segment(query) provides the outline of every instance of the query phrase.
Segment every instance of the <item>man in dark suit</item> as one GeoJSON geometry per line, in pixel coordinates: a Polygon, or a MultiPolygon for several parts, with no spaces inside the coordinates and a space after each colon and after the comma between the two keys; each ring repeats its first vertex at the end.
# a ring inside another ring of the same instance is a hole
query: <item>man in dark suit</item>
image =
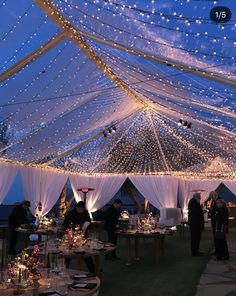
{"type": "MultiPolygon", "coordinates": [[[[72,226],[73,230],[78,224],[81,228],[82,230],[84,222],[87,222],[91,223],[91,219],[88,212],[85,208],[85,204],[83,201],[79,201],[72,210],[66,214],[64,221],[64,227],[67,228],[71,228],[72,226]]],[[[85,232],[85,237],[87,237],[87,232],[85,232]]]]}
{"type": "Polygon", "coordinates": [[[16,206],[13,210],[8,219],[9,233],[9,248],[8,250],[9,254],[13,255],[14,257],[16,254],[16,246],[18,234],[16,231],[16,228],[20,227],[20,225],[25,224],[29,224],[29,222],[27,212],[30,206],[30,202],[29,201],[25,201],[21,204],[16,206]]]}
{"type": "MultiPolygon", "coordinates": [[[[105,222],[104,226],[106,231],[107,231],[108,237],[108,242],[116,245],[117,244],[117,240],[116,227],[118,223],[118,219],[120,214],[120,207],[122,203],[123,202],[119,199],[116,199],[113,204],[114,205],[110,206],[106,212],[105,217],[105,222]]],[[[117,258],[115,250],[111,255],[111,258],[115,259],[117,258]]],[[[109,258],[109,256],[106,256],[106,258],[109,258]]]]}
{"type": "Polygon", "coordinates": [[[191,248],[192,256],[200,256],[204,254],[200,252],[199,251],[200,242],[201,234],[202,230],[204,230],[204,217],[202,208],[200,204],[201,194],[197,192],[193,194],[193,196],[189,202],[188,207],[188,224],[190,228],[191,238],[191,248]]]}
{"type": "MultiPolygon", "coordinates": [[[[83,230],[83,227],[86,222],[92,223],[88,212],[85,208],[85,204],[82,200],[75,205],[74,209],[67,213],[64,220],[64,227],[67,228],[73,228],[73,230],[76,226],[80,226],[81,230],[83,230]]],[[[91,273],[95,273],[95,268],[94,263],[92,257],[89,256],[84,259],[88,269],[91,273]]],[[[68,267],[71,261],[70,259],[66,259],[66,266],[68,267]]],[[[88,228],[84,230],[84,235],[86,239],[87,237],[87,232],[88,228]]]]}

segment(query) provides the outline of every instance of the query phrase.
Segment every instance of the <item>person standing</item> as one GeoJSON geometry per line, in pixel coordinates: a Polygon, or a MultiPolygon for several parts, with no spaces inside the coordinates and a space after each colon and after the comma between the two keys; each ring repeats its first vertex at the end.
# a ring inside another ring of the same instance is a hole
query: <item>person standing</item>
{"type": "MultiPolygon", "coordinates": [[[[209,197],[211,200],[211,204],[209,210],[209,214],[210,214],[212,230],[213,233],[214,247],[216,251],[215,233],[216,229],[216,213],[218,209],[217,204],[217,200],[219,199],[218,194],[216,191],[211,191],[209,195],[209,197]]],[[[214,255],[216,252],[215,250],[214,255]]]]}
{"type": "Polygon", "coordinates": [[[199,250],[201,235],[202,230],[204,230],[204,217],[202,208],[200,204],[201,196],[200,192],[196,192],[191,199],[188,204],[188,224],[190,228],[191,240],[191,248],[192,256],[201,256],[204,254],[203,253],[199,251],[199,250]]]}
{"type": "Polygon", "coordinates": [[[20,227],[23,224],[29,224],[28,216],[27,212],[30,206],[30,202],[26,200],[21,204],[17,205],[13,210],[8,219],[9,233],[9,246],[8,251],[10,255],[15,256],[16,254],[16,246],[18,235],[16,228],[20,227]]]}
{"type": "Polygon", "coordinates": [[[216,228],[215,229],[215,247],[216,247],[215,251],[217,260],[224,260],[222,259],[228,260],[229,258],[228,245],[227,246],[226,234],[228,233],[229,215],[228,209],[224,200],[220,199],[219,198],[216,202],[217,208],[215,215],[216,228]]]}
{"type": "MultiPolygon", "coordinates": [[[[71,228],[72,226],[73,230],[78,224],[81,228],[82,231],[83,226],[85,223],[86,222],[91,223],[91,219],[88,212],[85,208],[85,204],[83,201],[79,201],[72,210],[68,212],[65,216],[64,222],[63,224],[65,228],[71,228]]],[[[87,238],[87,231],[84,232],[85,238],[87,238]]]]}
{"type": "MultiPolygon", "coordinates": [[[[120,199],[116,199],[113,204],[113,205],[108,208],[105,214],[105,222],[104,226],[108,236],[108,242],[116,245],[117,243],[117,239],[116,228],[118,223],[118,219],[120,214],[120,209],[122,202],[120,199]]],[[[113,251],[110,256],[106,256],[106,258],[112,257],[110,258],[115,259],[117,258],[116,251],[113,251]]]]}
{"type": "MultiPolygon", "coordinates": [[[[85,208],[85,204],[83,201],[79,201],[71,211],[66,214],[63,224],[65,228],[73,228],[73,230],[76,226],[80,226],[81,229],[84,233],[85,238],[87,238],[88,234],[88,227],[91,222],[91,220],[88,212],[85,208]],[[83,229],[85,224],[87,229],[83,229]]],[[[91,256],[84,258],[86,265],[88,269],[91,273],[95,273],[95,268],[93,260],[91,256]]],[[[67,267],[70,265],[71,259],[67,258],[65,262],[67,267]]]]}

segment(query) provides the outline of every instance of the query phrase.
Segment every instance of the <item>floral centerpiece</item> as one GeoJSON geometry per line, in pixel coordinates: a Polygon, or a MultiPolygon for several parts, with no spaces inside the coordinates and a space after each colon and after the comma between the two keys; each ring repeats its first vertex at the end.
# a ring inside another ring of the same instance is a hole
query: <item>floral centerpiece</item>
{"type": "Polygon", "coordinates": [[[123,210],[125,211],[122,211],[120,215],[120,219],[125,220],[129,220],[129,212],[127,210],[123,210]]]}
{"type": "Polygon", "coordinates": [[[50,219],[44,216],[44,218],[43,216],[40,220],[40,225],[39,227],[43,229],[47,229],[53,227],[55,223],[53,220],[54,219],[50,219]]]}
{"type": "Polygon", "coordinates": [[[62,238],[62,240],[70,249],[72,248],[79,247],[85,244],[86,242],[86,240],[83,233],[80,228],[81,227],[77,227],[74,229],[67,229],[65,233],[62,238]]]}
{"type": "Polygon", "coordinates": [[[149,232],[156,229],[157,225],[156,219],[153,217],[151,213],[147,215],[148,216],[144,218],[140,218],[138,223],[140,231],[141,230],[147,232],[149,232]]]}
{"type": "Polygon", "coordinates": [[[7,269],[7,282],[14,285],[19,285],[23,287],[25,287],[33,283],[36,279],[38,280],[41,276],[39,269],[43,267],[44,266],[42,262],[40,262],[38,258],[39,248],[36,244],[31,255],[29,255],[26,251],[22,251],[15,259],[12,263],[8,264],[7,269]]]}

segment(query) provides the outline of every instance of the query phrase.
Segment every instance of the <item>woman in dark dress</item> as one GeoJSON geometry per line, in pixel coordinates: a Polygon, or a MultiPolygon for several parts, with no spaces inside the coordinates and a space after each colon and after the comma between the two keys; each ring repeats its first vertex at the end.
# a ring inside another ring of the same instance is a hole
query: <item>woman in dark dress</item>
{"type": "Polygon", "coordinates": [[[215,238],[216,256],[217,260],[228,260],[229,258],[228,246],[227,244],[226,235],[228,232],[228,224],[229,214],[228,209],[224,200],[220,199],[219,198],[216,202],[217,208],[215,215],[216,227],[215,238]]]}

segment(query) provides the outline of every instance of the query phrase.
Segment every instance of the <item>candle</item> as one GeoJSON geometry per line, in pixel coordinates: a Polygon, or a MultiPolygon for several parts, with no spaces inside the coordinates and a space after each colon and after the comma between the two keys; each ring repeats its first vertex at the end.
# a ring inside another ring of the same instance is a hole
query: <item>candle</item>
{"type": "Polygon", "coordinates": [[[50,253],[48,251],[47,256],[47,268],[50,269],[50,253]]]}
{"type": "Polygon", "coordinates": [[[18,278],[19,282],[20,283],[21,283],[22,271],[21,267],[20,269],[19,267],[19,280],[18,278]]]}

